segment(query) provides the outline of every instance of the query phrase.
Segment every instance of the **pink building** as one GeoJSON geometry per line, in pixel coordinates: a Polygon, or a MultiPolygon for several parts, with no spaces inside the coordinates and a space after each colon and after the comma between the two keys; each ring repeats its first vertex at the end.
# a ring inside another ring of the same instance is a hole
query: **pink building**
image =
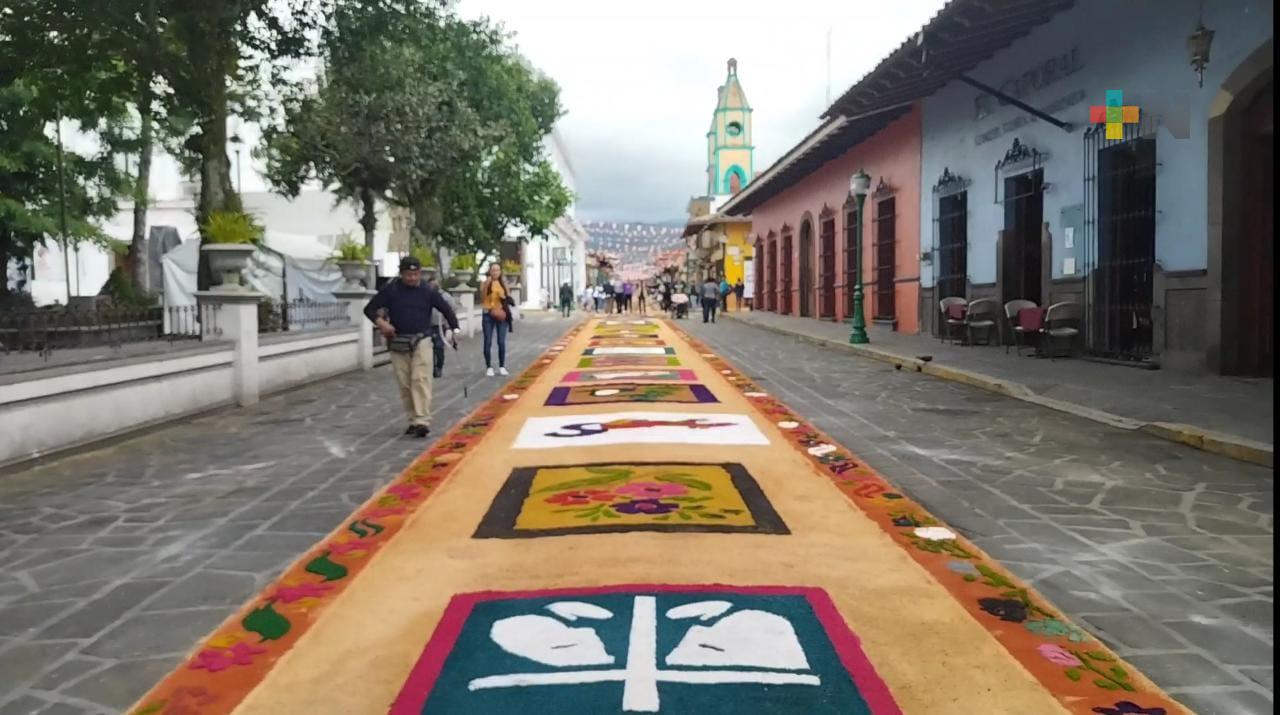
{"type": "Polygon", "coordinates": [[[920,249],[921,126],[919,105],[898,107],[860,117],[835,117],[825,122],[721,209],[722,213],[751,216],[751,230],[756,249],[756,306],[788,315],[838,321],[850,316],[857,267],[854,246],[856,208],[849,189],[851,176],[862,170],[871,176],[872,192],[866,198],[863,213],[862,272],[866,320],[910,334],[920,331],[919,283],[920,249]]]}

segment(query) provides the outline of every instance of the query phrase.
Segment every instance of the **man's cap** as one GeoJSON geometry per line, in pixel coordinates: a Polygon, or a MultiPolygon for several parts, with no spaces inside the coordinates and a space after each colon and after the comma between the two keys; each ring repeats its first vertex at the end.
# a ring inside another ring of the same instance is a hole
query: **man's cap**
{"type": "Polygon", "coordinates": [[[420,270],[422,266],[420,261],[418,258],[411,256],[405,256],[400,260],[399,267],[399,271],[405,271],[420,270]]]}

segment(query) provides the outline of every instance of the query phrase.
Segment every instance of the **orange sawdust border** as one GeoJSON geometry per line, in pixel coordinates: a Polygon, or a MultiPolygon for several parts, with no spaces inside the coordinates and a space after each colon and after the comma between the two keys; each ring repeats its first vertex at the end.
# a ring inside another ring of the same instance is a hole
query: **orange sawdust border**
{"type": "Polygon", "coordinates": [[[1070,712],[1091,715],[1170,715],[1190,712],[1081,627],[1072,624],[1044,598],[967,539],[954,532],[875,471],[776,398],[759,388],[743,372],[677,325],[668,321],[671,329],[780,429],[785,437],[860,510],[880,526],[944,587],[992,636],[1070,712]]]}
{"type": "Polygon", "coordinates": [[[578,322],[534,360],[526,370],[465,417],[405,469],[391,484],[376,493],[337,528],[288,567],[277,580],[219,626],[174,670],[130,708],[131,715],[207,715],[231,713],[266,676],[278,661],[318,619],[325,609],[366,566],[375,552],[387,543],[455,470],[466,449],[483,437],[488,428],[509,410],[516,396],[522,395],[587,324],[578,322]]]}

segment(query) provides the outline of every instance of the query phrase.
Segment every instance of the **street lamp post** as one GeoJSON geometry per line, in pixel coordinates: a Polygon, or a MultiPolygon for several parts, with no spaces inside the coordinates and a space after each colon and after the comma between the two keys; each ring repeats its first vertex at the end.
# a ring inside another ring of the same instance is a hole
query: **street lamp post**
{"type": "Polygon", "coordinates": [[[855,256],[856,272],[853,296],[853,305],[852,328],[849,340],[850,344],[868,344],[870,341],[866,331],[863,302],[863,262],[862,257],[863,241],[862,237],[863,225],[863,208],[865,199],[870,189],[870,176],[861,170],[850,179],[850,192],[856,201],[855,256]]]}

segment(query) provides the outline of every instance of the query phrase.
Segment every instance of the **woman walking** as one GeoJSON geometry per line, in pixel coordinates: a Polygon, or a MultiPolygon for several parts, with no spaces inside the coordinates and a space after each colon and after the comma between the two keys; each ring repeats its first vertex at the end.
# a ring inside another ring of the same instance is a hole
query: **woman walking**
{"type": "Polygon", "coordinates": [[[482,307],[483,352],[486,365],[486,376],[495,376],[491,352],[493,338],[496,332],[498,350],[498,374],[505,376],[510,374],[505,366],[506,354],[506,340],[509,324],[508,300],[510,294],[503,279],[500,265],[495,263],[490,265],[486,279],[481,287],[482,307]]]}

